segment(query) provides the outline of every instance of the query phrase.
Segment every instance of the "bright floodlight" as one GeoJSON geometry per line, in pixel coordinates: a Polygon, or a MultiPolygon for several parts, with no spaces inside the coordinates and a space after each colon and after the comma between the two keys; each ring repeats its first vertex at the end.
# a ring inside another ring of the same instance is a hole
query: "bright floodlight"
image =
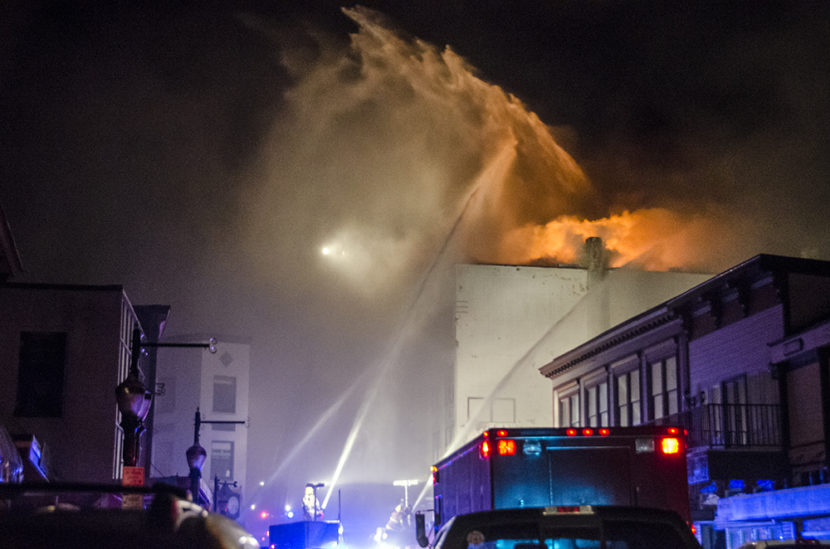
{"type": "Polygon", "coordinates": [[[342,243],[334,241],[336,242],[330,242],[320,248],[320,253],[324,256],[335,258],[340,258],[346,255],[345,249],[342,243]]]}

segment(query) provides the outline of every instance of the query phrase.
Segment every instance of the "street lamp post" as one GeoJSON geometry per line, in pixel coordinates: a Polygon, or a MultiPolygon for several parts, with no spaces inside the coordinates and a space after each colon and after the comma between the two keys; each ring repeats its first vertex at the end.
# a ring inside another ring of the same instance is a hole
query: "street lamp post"
{"type": "MultiPolygon", "coordinates": [[[[131,344],[131,352],[129,372],[127,376],[115,389],[117,405],[121,415],[120,425],[124,434],[122,457],[122,484],[127,485],[144,485],[145,473],[143,466],[138,468],[141,434],[144,430],[144,422],[150,410],[153,393],[147,389],[141,379],[138,364],[145,347],[195,347],[208,348],[212,354],[216,352],[216,339],[210,338],[209,343],[142,343],[143,334],[137,324],[133,329],[131,344]]],[[[123,496],[122,505],[129,508],[144,506],[142,498],[134,494],[123,496]]],[[[205,455],[200,458],[198,450],[192,457],[188,454],[188,464],[192,461],[191,476],[195,467],[200,474],[205,455]]],[[[198,446],[198,429],[197,427],[195,446],[198,446]]],[[[202,447],[202,453],[206,453],[202,447]]]]}
{"type": "MultiPolygon", "coordinates": [[[[222,420],[202,420],[200,410],[197,406],[194,421],[194,444],[186,450],[186,457],[190,473],[190,488],[193,500],[197,504],[201,503],[200,488],[201,473],[207,454],[206,450],[199,444],[199,438],[200,428],[203,423],[214,424],[244,424],[246,421],[222,420]]],[[[214,494],[214,499],[216,498],[216,494],[214,494]]]]}
{"type": "Polygon", "coordinates": [[[197,406],[194,423],[194,444],[186,450],[186,457],[189,469],[190,489],[192,496],[194,502],[198,504],[201,500],[200,493],[200,487],[201,471],[207,455],[206,451],[199,443],[199,434],[201,422],[201,414],[197,406]]]}
{"type": "Polygon", "coordinates": [[[121,414],[121,420],[120,424],[124,433],[123,466],[128,467],[135,467],[138,461],[140,433],[144,430],[143,423],[150,409],[152,393],[147,390],[140,378],[138,363],[141,351],[141,331],[135,327],[132,337],[131,360],[128,376],[117,386],[115,391],[117,404],[121,414]]]}
{"type": "Polygon", "coordinates": [[[131,358],[128,376],[115,388],[116,400],[121,416],[120,424],[124,433],[123,467],[135,467],[138,462],[140,436],[144,428],[143,423],[149,413],[153,393],[147,390],[141,379],[138,364],[144,348],[149,347],[195,347],[208,348],[212,353],[216,352],[216,339],[211,337],[208,343],[178,343],[142,342],[142,334],[140,328],[136,326],[133,330],[131,345],[131,358]]]}

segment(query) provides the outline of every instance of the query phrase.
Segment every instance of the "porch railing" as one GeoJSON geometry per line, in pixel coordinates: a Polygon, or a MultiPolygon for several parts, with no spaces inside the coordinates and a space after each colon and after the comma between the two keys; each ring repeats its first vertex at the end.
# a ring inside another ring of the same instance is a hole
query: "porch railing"
{"type": "Polygon", "coordinates": [[[688,430],[688,447],[732,448],[769,447],[782,447],[781,411],[779,405],[759,404],[705,404],[677,414],[655,420],[654,424],[681,425],[688,430]]]}

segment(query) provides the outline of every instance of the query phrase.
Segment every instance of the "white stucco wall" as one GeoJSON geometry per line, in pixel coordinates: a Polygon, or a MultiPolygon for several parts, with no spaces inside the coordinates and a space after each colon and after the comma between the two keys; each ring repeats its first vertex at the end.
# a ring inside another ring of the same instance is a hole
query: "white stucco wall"
{"type": "Polygon", "coordinates": [[[455,447],[487,426],[506,424],[511,415],[510,404],[515,403],[514,424],[522,426],[553,426],[552,385],[537,370],[553,359],[618,324],[707,280],[712,275],[669,272],[652,272],[620,269],[607,272],[602,281],[589,288],[587,271],[580,268],[562,268],[477,265],[458,265],[456,271],[456,360],[454,389],[455,447]]]}
{"type": "Polygon", "coordinates": [[[550,424],[550,389],[536,369],[523,363],[521,358],[546,332],[574,306],[587,291],[587,273],[584,269],[481,265],[459,265],[456,269],[456,323],[455,414],[456,430],[466,426],[476,431],[492,423],[530,426],[550,424]],[[474,421],[467,425],[471,415],[474,421]]]}

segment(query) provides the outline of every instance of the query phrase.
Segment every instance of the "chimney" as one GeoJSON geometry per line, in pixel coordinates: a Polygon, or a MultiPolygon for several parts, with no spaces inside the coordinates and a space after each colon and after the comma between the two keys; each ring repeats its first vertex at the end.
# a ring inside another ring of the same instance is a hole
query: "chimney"
{"type": "Polygon", "coordinates": [[[587,270],[588,278],[588,286],[589,288],[600,282],[604,277],[607,267],[608,254],[600,237],[593,236],[586,239],[582,249],[581,266],[587,270]]]}

